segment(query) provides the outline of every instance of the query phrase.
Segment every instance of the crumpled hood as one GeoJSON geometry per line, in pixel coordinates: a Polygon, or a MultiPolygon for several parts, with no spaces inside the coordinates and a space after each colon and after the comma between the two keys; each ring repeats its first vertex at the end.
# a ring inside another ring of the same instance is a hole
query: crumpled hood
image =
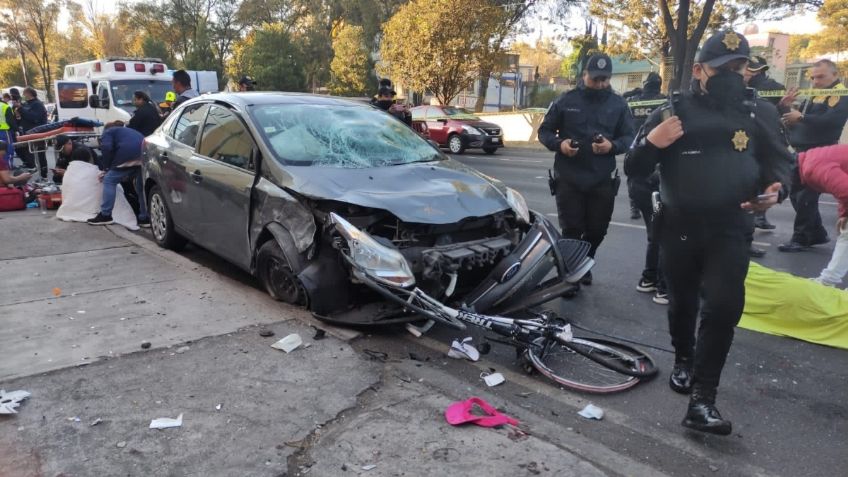
{"type": "Polygon", "coordinates": [[[376,168],[352,169],[324,167],[291,167],[286,170],[292,180],[291,188],[296,192],[317,199],[328,199],[388,211],[404,222],[436,224],[454,223],[469,217],[481,217],[511,208],[504,197],[505,186],[497,180],[489,178],[455,161],[449,159],[437,162],[418,163],[376,168]]]}

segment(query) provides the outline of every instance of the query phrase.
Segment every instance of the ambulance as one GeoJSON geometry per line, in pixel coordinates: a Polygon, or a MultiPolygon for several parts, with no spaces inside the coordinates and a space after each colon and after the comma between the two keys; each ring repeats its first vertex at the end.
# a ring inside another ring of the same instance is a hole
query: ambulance
{"type": "Polygon", "coordinates": [[[54,90],[58,120],[63,121],[75,117],[98,120],[105,123],[117,120],[128,122],[136,108],[133,104],[133,93],[139,90],[147,92],[153,101],[157,103],[164,101],[166,93],[172,90],[171,79],[167,66],[158,58],[146,58],[109,57],[82,63],[67,65],[64,70],[63,79],[54,82],[54,90]]]}

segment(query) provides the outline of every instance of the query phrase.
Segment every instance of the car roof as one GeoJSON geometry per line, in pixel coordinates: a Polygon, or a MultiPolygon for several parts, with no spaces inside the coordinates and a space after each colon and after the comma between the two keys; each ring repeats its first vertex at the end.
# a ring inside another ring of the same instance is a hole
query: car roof
{"type": "Polygon", "coordinates": [[[337,97],[322,95],[315,95],[303,93],[273,92],[223,92],[219,93],[206,94],[199,97],[201,99],[217,101],[222,101],[240,106],[267,105],[292,104],[333,105],[340,106],[363,106],[362,102],[337,97]]]}

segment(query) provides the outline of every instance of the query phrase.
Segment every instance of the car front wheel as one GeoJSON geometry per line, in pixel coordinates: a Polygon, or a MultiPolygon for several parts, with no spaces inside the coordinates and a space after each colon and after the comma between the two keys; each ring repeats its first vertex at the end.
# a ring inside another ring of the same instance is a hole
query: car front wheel
{"type": "Polygon", "coordinates": [[[154,186],[149,193],[149,212],[151,224],[151,229],[155,240],[159,246],[171,250],[178,251],[185,247],[187,240],[176,232],[174,228],[173,220],[164,197],[159,186],[154,186]]]}
{"type": "Polygon", "coordinates": [[[260,247],[257,256],[257,266],[258,276],[269,294],[276,300],[297,305],[304,305],[306,301],[306,294],[291,265],[276,240],[269,240],[260,247]]]}
{"type": "Polygon", "coordinates": [[[456,134],[451,135],[448,141],[448,148],[452,154],[461,154],[464,152],[465,148],[464,142],[460,136],[456,134]]]}

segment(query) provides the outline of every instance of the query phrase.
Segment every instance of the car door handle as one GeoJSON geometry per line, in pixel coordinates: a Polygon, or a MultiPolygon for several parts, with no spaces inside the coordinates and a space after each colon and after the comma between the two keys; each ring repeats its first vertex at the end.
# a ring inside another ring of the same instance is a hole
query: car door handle
{"type": "Polygon", "coordinates": [[[167,161],[169,158],[167,151],[164,151],[160,153],[159,156],[161,160],[167,162],[167,161]]]}
{"type": "Polygon", "coordinates": [[[203,178],[202,174],[199,170],[195,170],[191,175],[193,182],[198,183],[202,182],[203,178]]]}

